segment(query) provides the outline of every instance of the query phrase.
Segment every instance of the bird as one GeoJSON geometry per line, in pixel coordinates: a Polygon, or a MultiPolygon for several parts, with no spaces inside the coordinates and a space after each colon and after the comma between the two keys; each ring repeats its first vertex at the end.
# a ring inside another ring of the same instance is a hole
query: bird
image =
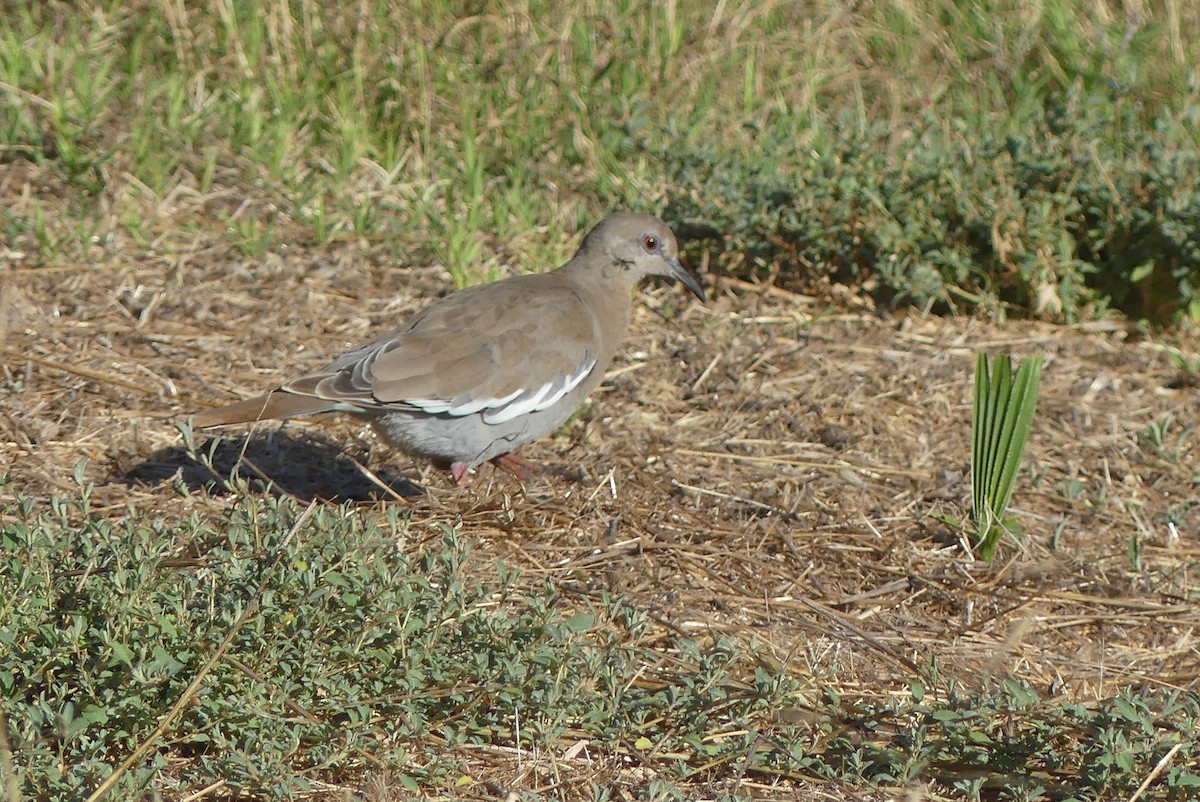
{"type": "Polygon", "coordinates": [[[340,411],[368,420],[381,439],[407,454],[448,469],[457,485],[465,485],[486,461],[524,480],[542,466],[515,453],[519,447],[554,431],[576,411],[602,379],[630,325],[632,293],[643,279],[657,275],[679,281],[703,303],[706,295],[696,277],[681,265],[676,238],[668,225],[652,215],[619,212],[608,215],[586,234],[573,258],[550,272],[524,274],[453,292],[411,315],[398,327],[360,347],[350,350],[319,370],[287,382],[259,396],[194,414],[193,426],[206,428],[340,411]]]}

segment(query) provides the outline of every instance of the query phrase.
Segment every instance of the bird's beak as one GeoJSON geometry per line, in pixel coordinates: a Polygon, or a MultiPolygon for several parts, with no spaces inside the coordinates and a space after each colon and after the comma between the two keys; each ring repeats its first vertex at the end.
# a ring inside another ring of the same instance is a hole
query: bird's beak
{"type": "Polygon", "coordinates": [[[682,266],[678,259],[669,259],[668,262],[672,277],[677,279],[683,283],[687,289],[697,297],[702,302],[706,301],[703,289],[696,277],[682,266]]]}

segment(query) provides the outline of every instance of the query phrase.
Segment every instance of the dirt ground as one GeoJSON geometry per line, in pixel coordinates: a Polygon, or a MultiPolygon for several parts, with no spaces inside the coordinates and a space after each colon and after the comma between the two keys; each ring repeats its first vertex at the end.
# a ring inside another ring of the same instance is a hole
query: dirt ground
{"type": "MultiPolygon", "coordinates": [[[[636,300],[635,328],[591,403],[559,432],[524,451],[549,469],[526,485],[486,468],[468,489],[384,446],[354,420],[262,425],[247,443],[242,430],[229,430],[217,463],[230,466],[239,453],[277,484],[270,492],[410,506],[414,532],[450,524],[478,542],[477,555],[522,567],[528,576],[621,594],[679,630],[754,636],[788,671],[864,697],[902,692],[930,660],[965,682],[984,674],[1019,678],[1065,698],[1095,700],[1130,685],[1196,689],[1200,666],[1196,565],[1200,557],[1200,464],[1195,451],[1200,388],[1171,353],[1200,365],[1200,340],[1189,334],[1158,335],[1118,320],[1075,326],[939,318],[878,311],[842,292],[815,298],[701,269],[711,300],[702,306],[673,286],[652,286],[636,300]],[[993,563],[974,561],[956,532],[930,513],[966,516],[969,500],[969,408],[974,351],[1046,356],[1039,408],[1013,505],[1027,538],[1003,545],[993,563]]],[[[0,457],[14,489],[28,495],[73,491],[73,467],[86,456],[96,504],[118,516],[127,505],[178,513],[230,504],[229,496],[176,493],[173,475],[199,490],[206,478],[186,459],[173,422],[191,411],[258,392],[364,341],[451,287],[444,270],[395,268],[376,244],[346,243],[315,251],[281,246],[259,260],[227,248],[194,248],[183,233],[140,249],[118,233],[81,264],[32,266],[10,247],[0,263],[0,457]]]]}

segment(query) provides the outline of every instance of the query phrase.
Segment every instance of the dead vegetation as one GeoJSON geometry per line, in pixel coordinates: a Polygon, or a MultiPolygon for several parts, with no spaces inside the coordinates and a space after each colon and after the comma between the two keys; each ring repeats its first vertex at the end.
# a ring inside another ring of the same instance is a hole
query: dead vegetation
{"type": "MultiPolygon", "coordinates": [[[[843,694],[866,698],[904,692],[929,664],[969,685],[982,676],[1016,677],[1063,699],[1095,700],[1128,686],[1195,689],[1200,670],[1196,579],[1200,502],[1194,432],[1200,421],[1194,378],[1172,354],[1196,365],[1200,343],[1186,333],[1160,337],[1117,321],[1073,327],[886,314],[846,299],[808,297],[722,275],[715,269],[706,276],[714,299],[706,307],[690,302],[675,288],[652,288],[638,304],[636,329],[592,403],[560,432],[526,452],[551,468],[526,486],[486,470],[469,489],[382,447],[351,420],[230,432],[216,460],[228,469],[240,455],[273,484],[258,491],[409,506],[414,534],[448,525],[478,542],[477,553],[522,568],[528,582],[549,580],[575,593],[609,592],[649,611],[662,626],[691,633],[755,638],[776,666],[843,694]],[[930,514],[965,515],[968,503],[969,408],[972,354],[978,349],[1046,355],[1041,401],[1014,505],[1027,538],[1002,547],[994,563],[974,562],[957,532],[930,514]]],[[[74,466],[86,456],[96,505],[116,517],[129,505],[170,515],[217,510],[229,502],[185,455],[173,422],[201,406],[257,391],[365,339],[450,286],[440,269],[397,270],[373,243],[344,243],[317,250],[280,246],[260,260],[210,242],[173,241],[142,249],[117,233],[84,264],[26,267],[11,252],[0,272],[3,320],[0,446],[12,488],[29,496],[71,491],[74,466]]],[[[20,177],[8,166],[4,197],[34,203],[40,192],[35,168],[20,177]]],[[[515,779],[514,757],[502,751],[480,759],[489,774],[515,779]]]]}
{"type": "MultiPolygon", "coordinates": [[[[559,578],[631,593],[681,625],[747,628],[777,645],[779,656],[819,673],[827,647],[860,668],[904,678],[900,659],[1011,673],[1093,697],[1129,681],[1189,685],[1196,674],[1192,536],[1200,522],[1192,432],[1198,424],[1194,384],[1159,339],[1118,322],[1069,327],[886,315],[710,275],[716,298],[707,307],[689,303],[671,288],[652,289],[638,314],[638,327],[593,403],[558,435],[529,451],[553,469],[527,486],[486,472],[468,491],[458,491],[433,470],[386,451],[349,420],[261,429],[250,444],[252,460],[291,493],[330,498],[385,496],[354,462],[394,482],[408,476],[430,490],[412,503],[414,528],[450,520],[507,560],[559,578]],[[973,562],[954,533],[929,517],[931,509],[961,515],[966,507],[971,353],[980,348],[1047,355],[1046,377],[1028,463],[1014,503],[1029,537],[990,566],[973,562]],[[1140,566],[1131,564],[1129,539],[1140,544],[1140,566]]],[[[367,249],[346,245],[319,253],[283,252],[258,261],[223,253],[154,254],[112,247],[94,263],[59,269],[4,269],[4,391],[0,397],[6,470],[22,493],[68,490],[75,463],[87,456],[98,496],[116,509],[129,503],[169,510],[210,502],[178,498],[167,478],[185,462],[173,423],[192,410],[262,388],[364,339],[448,287],[436,269],[397,272],[367,249]]],[[[1173,347],[1195,362],[1196,341],[1182,338],[1173,347]]]]}
{"type": "MultiPolygon", "coordinates": [[[[1172,264],[1186,270],[1186,214],[1194,172],[1152,157],[1175,140],[1149,121],[1161,113],[1191,154],[1196,12],[1185,3],[1088,3],[1069,11],[1030,1],[985,17],[953,13],[953,4],[666,3],[646,14],[603,2],[565,14],[553,4],[470,4],[148,3],[82,9],[71,3],[24,4],[11,15],[0,107],[0,423],[0,494],[77,497],[75,470],[84,457],[95,514],[118,519],[132,510],[215,521],[238,501],[188,455],[175,426],[188,412],[256,392],[370,337],[460,281],[546,263],[614,197],[697,201],[694,224],[731,214],[730,237],[788,198],[746,190],[844,139],[844,129],[877,125],[906,143],[927,119],[1009,137],[1015,130],[1036,144],[1044,115],[1081,85],[1145,123],[1147,148],[1115,146],[1116,167],[1097,156],[1091,128],[1077,129],[1084,159],[1067,158],[1070,190],[1094,180],[1110,223],[1141,214],[1181,246],[1138,291],[1150,295],[1172,264]],[[685,172],[706,147],[729,178],[672,185],[653,153],[677,155],[685,172]],[[1178,204],[1153,205],[1160,179],[1178,204]]],[[[714,300],[700,307],[675,288],[653,288],[637,301],[636,328],[592,403],[558,433],[527,451],[550,469],[528,485],[486,471],[470,489],[384,448],[351,419],[227,431],[213,453],[218,472],[251,477],[251,492],[407,510],[410,546],[419,550],[450,527],[472,543],[480,572],[500,560],[582,606],[606,593],[652,616],[658,644],[680,631],[707,648],[724,636],[757,646],[747,654],[853,706],[911,696],[910,684],[931,672],[972,689],[990,677],[1022,679],[1054,705],[1196,687],[1200,463],[1196,458],[1200,342],[1193,329],[1162,334],[1115,320],[1073,327],[932,317],[872,308],[815,274],[780,286],[744,282],[760,265],[749,247],[699,264],[714,300]],[[967,514],[971,360],[977,348],[1047,357],[1038,415],[1013,504],[1027,537],[981,564],[943,517],[967,514]]],[[[527,789],[560,798],[653,798],[660,775],[627,744],[575,742],[541,755],[499,744],[452,748],[434,734],[411,750],[414,764],[450,748],[473,781],[445,793],[491,801],[527,789]]],[[[922,787],[884,793],[795,776],[781,780],[723,765],[691,795],[832,799],[961,798],[931,765],[922,787]]],[[[1022,240],[1046,268],[1073,266],[1081,251],[1057,233],[1064,200],[1019,192],[991,236],[1003,267],[1022,240]]],[[[313,779],[319,798],[407,799],[411,789],[382,771],[350,781],[313,779]]],[[[1194,738],[1169,728],[1132,775],[1146,788],[1170,761],[1195,767],[1194,738]]],[[[1155,268],[1135,227],[1115,271],[1155,268]]],[[[234,782],[220,778],[179,798],[234,799],[234,782]]],[[[172,752],[164,774],[171,779],[189,759],[172,752]]],[[[1083,738],[1070,727],[1055,731],[1072,751],[1083,738]]],[[[836,191],[856,224],[859,200],[836,191]]],[[[778,713],[805,723],[801,707],[778,713]]]]}

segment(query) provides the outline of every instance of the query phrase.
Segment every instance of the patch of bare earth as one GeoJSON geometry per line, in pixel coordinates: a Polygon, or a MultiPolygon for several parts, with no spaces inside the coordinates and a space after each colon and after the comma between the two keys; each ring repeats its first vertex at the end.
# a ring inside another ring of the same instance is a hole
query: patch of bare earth
{"type": "MultiPolygon", "coordinates": [[[[930,664],[970,685],[985,675],[1021,678],[1066,700],[1112,696],[1122,685],[1196,688],[1199,671],[1196,562],[1200,559],[1200,465],[1189,433],[1200,427],[1197,387],[1157,338],[1118,323],[1071,327],[1025,322],[1003,325],[911,315],[896,320],[858,306],[708,275],[712,302],[699,306],[676,287],[651,287],[637,303],[636,324],[602,388],[565,428],[525,451],[549,470],[525,485],[487,467],[469,488],[384,447],[355,420],[263,426],[246,442],[236,429],[219,455],[231,465],[240,452],[281,491],[305,498],[352,498],[364,505],[407,504],[414,536],[434,538],[446,523],[478,542],[476,555],[521,567],[530,582],[550,579],[572,594],[608,592],[647,610],[664,627],[700,638],[754,637],[779,668],[846,695],[869,697],[900,693],[930,664]],[[971,370],[976,349],[1046,355],[1041,400],[1014,505],[1026,538],[1003,547],[992,564],[974,561],[955,531],[929,514],[967,515],[971,370]],[[409,493],[408,479],[428,492],[400,501],[378,486],[409,493]],[[1170,417],[1163,443],[1147,434],[1170,417]]],[[[306,370],[387,328],[450,287],[442,270],[394,267],[378,243],[343,243],[321,249],[280,245],[262,258],[245,258],[220,242],[174,233],[141,247],[115,227],[106,241],[77,264],[34,266],[13,248],[1,265],[0,459],[15,491],[35,496],[73,491],[72,469],[85,456],[97,506],[117,517],[129,505],[170,515],[223,508],[232,498],[201,489],[205,478],[185,459],[173,421],[204,405],[243,397],[306,370]],[[178,493],[176,472],[196,493],[178,493]]],[[[527,787],[623,772],[620,763],[588,762],[588,753],[536,756],[498,749],[468,758],[500,787],[527,787]]],[[[181,196],[162,212],[180,218],[220,199],[181,196]]],[[[1195,364],[1200,342],[1176,333],[1170,342],[1195,364]]],[[[778,792],[745,780],[737,790],[768,797],[778,792]]]]}

